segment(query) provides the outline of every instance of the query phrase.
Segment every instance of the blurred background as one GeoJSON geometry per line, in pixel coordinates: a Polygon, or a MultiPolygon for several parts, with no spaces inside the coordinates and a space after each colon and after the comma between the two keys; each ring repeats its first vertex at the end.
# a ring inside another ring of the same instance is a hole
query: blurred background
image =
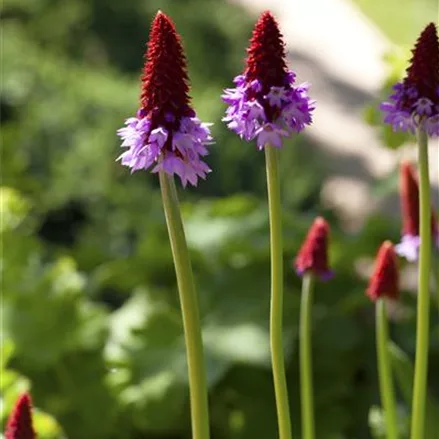
{"type": "MultiPolygon", "coordinates": [[[[295,438],[300,436],[298,389],[297,322],[301,284],[290,265],[314,216],[323,214],[332,225],[331,259],[336,278],[317,287],[313,314],[317,439],[383,438],[383,423],[378,394],[374,340],[374,306],[363,296],[374,255],[383,239],[399,240],[398,165],[401,156],[416,158],[410,139],[381,127],[377,105],[392,84],[403,75],[411,46],[426,23],[439,19],[436,0],[282,0],[4,0],[2,14],[2,88],[1,92],[2,178],[1,186],[2,282],[1,418],[3,422],[19,392],[30,388],[36,408],[35,422],[40,439],[185,439],[190,437],[189,413],[184,344],[173,266],[156,177],[144,172],[131,173],[114,160],[121,153],[116,131],[138,108],[140,71],[151,20],[159,8],[172,17],[183,38],[188,58],[194,104],[201,119],[212,122],[216,141],[208,161],[214,171],[198,187],[180,193],[201,306],[210,396],[212,439],[273,439],[277,433],[269,354],[268,319],[269,298],[269,243],[263,154],[227,131],[221,121],[225,108],[220,99],[221,92],[242,69],[248,39],[258,14],[268,8],[277,16],[286,41],[290,66],[298,72],[299,80],[312,82],[311,95],[318,101],[314,126],[285,145],[282,155],[285,255],[285,350],[295,438]]],[[[392,308],[392,337],[400,347],[397,378],[402,438],[407,430],[410,384],[410,363],[414,351],[416,268],[401,261],[403,294],[400,304],[392,308]]],[[[439,370],[438,308],[432,302],[431,371],[439,370]]],[[[430,372],[431,411],[438,420],[439,374],[430,372]]],[[[431,149],[431,173],[437,202],[438,150],[431,149]]]]}

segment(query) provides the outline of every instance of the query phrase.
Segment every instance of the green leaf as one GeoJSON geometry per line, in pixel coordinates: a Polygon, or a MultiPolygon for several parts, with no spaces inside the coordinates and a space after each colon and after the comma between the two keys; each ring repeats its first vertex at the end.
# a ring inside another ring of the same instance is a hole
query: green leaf
{"type": "Polygon", "coordinates": [[[140,431],[149,431],[157,433],[167,433],[179,430],[182,426],[182,416],[188,396],[187,371],[182,322],[180,315],[163,301],[155,301],[147,291],[139,289],[124,305],[111,316],[110,335],[106,349],[107,360],[115,366],[111,382],[118,391],[118,401],[140,431]]]}
{"type": "Polygon", "coordinates": [[[105,314],[102,308],[87,301],[83,300],[82,291],[84,287],[84,277],[77,272],[74,262],[69,258],[61,258],[55,264],[45,267],[40,278],[35,279],[35,283],[6,297],[4,305],[4,317],[6,333],[14,342],[17,356],[32,362],[34,366],[43,368],[55,364],[65,353],[73,351],[79,347],[86,348],[102,345],[105,334],[104,320],[105,314]],[[44,339],[44,346],[43,350],[41,343],[44,339]]]}
{"type": "Polygon", "coordinates": [[[2,233],[8,230],[16,229],[20,223],[25,219],[30,209],[29,201],[22,197],[18,191],[12,188],[2,186],[4,187],[0,187],[0,216],[2,220],[0,226],[0,232],[2,233]]]}

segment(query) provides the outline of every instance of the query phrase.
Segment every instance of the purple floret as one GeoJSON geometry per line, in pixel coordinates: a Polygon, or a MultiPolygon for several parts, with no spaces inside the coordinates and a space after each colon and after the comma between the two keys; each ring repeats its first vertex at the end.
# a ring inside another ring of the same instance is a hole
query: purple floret
{"type": "Polygon", "coordinates": [[[236,133],[243,139],[249,141],[256,139],[257,147],[262,150],[267,144],[278,148],[282,147],[282,137],[286,137],[292,134],[301,132],[306,126],[312,124],[312,114],[315,102],[308,97],[309,84],[294,85],[295,79],[295,72],[289,71],[285,76],[285,86],[271,86],[267,95],[262,93],[262,84],[257,80],[247,81],[245,75],[238,75],[234,80],[236,87],[226,89],[222,97],[223,101],[229,105],[226,111],[226,115],[223,119],[229,128],[236,133]]]}
{"type": "MultiPolygon", "coordinates": [[[[160,125],[151,131],[151,124],[149,119],[138,112],[138,117],[133,117],[126,120],[125,127],[118,130],[118,135],[124,140],[121,146],[129,148],[117,158],[123,165],[131,168],[132,172],[142,169],[148,169],[153,166],[152,173],[162,170],[170,175],[175,175],[179,176],[184,187],[189,183],[196,187],[199,178],[205,178],[210,169],[201,158],[208,154],[207,145],[213,143],[209,128],[210,124],[203,123],[196,117],[184,117],[180,120],[178,129],[170,130],[160,125]]],[[[168,121],[172,122],[172,115],[168,115],[168,121]]]]}
{"type": "MultiPolygon", "coordinates": [[[[426,97],[420,96],[419,92],[412,86],[408,86],[401,81],[393,86],[394,93],[390,95],[389,100],[381,103],[380,109],[384,114],[384,122],[392,126],[393,131],[409,132],[414,134],[417,128],[422,126],[430,137],[435,137],[439,136],[439,104],[426,97]]],[[[437,101],[439,101],[439,90],[436,92],[438,97],[437,101]]]]}

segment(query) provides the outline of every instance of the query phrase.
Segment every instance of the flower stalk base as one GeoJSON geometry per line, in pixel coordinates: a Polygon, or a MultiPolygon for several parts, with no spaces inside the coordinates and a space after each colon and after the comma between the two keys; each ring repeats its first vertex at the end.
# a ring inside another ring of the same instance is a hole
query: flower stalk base
{"type": "Polygon", "coordinates": [[[398,439],[398,433],[397,416],[394,389],[392,378],[392,374],[388,351],[389,338],[388,333],[388,324],[386,316],[385,302],[383,298],[379,298],[376,303],[376,341],[378,365],[378,373],[379,377],[381,402],[384,411],[386,430],[386,439],[398,439]]]}
{"type": "Polygon", "coordinates": [[[278,165],[278,150],[270,145],[265,145],[266,168],[270,224],[271,279],[270,335],[271,354],[277,413],[278,421],[279,435],[280,439],[292,439],[290,413],[285,368],[282,334],[283,308],[283,260],[282,227],[279,174],[278,165]]]}
{"type": "Polygon", "coordinates": [[[303,277],[301,302],[300,313],[300,331],[299,335],[300,341],[300,371],[301,393],[302,432],[303,439],[315,439],[315,434],[313,391],[312,370],[312,339],[311,335],[312,329],[312,316],[311,312],[312,308],[314,280],[314,276],[311,272],[307,272],[303,277]]]}
{"type": "Polygon", "coordinates": [[[422,128],[418,130],[418,154],[420,185],[420,238],[419,277],[418,287],[417,320],[416,349],[414,384],[412,408],[411,439],[424,438],[425,426],[426,394],[428,363],[429,323],[430,291],[429,292],[431,261],[431,210],[430,189],[428,159],[428,142],[427,133],[422,128]]]}
{"type": "Polygon", "coordinates": [[[186,346],[189,378],[192,427],[192,439],[209,439],[209,426],[208,397],[200,320],[198,302],[195,289],[191,265],[187,247],[174,179],[162,170],[159,174],[161,191],[174,262],[181,305],[186,346]]]}

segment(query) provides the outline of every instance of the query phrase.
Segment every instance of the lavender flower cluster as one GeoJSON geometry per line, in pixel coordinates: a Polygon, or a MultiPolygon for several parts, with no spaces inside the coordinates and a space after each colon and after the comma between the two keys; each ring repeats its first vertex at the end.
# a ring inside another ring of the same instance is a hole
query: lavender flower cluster
{"type": "Polygon", "coordinates": [[[257,80],[248,82],[244,74],[234,78],[235,88],[226,89],[222,98],[229,106],[223,119],[227,124],[228,128],[235,132],[242,138],[248,141],[256,139],[257,146],[261,151],[267,143],[279,149],[282,145],[282,137],[286,137],[293,133],[301,132],[304,128],[312,122],[311,113],[314,109],[315,102],[308,97],[309,84],[305,83],[297,86],[294,85],[296,77],[294,71],[289,71],[286,76],[286,85],[282,87],[272,86],[267,94],[262,94],[262,84],[257,80]]]}
{"type": "MultiPolygon", "coordinates": [[[[178,130],[171,130],[161,126],[151,129],[151,119],[143,115],[140,109],[135,117],[128,118],[125,122],[126,126],[118,130],[118,135],[124,140],[121,146],[129,148],[117,158],[122,164],[131,168],[132,172],[142,169],[147,169],[154,165],[152,172],[156,173],[162,170],[171,175],[176,173],[181,179],[182,183],[185,187],[189,183],[195,186],[199,178],[204,179],[211,170],[202,159],[208,152],[206,146],[212,143],[212,139],[208,123],[203,123],[196,117],[181,117],[178,130]]],[[[174,117],[169,113],[166,117],[168,123],[174,123],[174,117]]]]}
{"type": "Polygon", "coordinates": [[[439,87],[436,91],[437,99],[435,104],[431,99],[421,96],[415,86],[409,86],[402,82],[398,82],[393,87],[394,93],[389,96],[389,101],[384,102],[380,105],[380,109],[385,113],[384,122],[392,126],[394,131],[401,131],[415,133],[417,128],[422,124],[428,135],[432,137],[439,136],[439,102],[439,87]]]}

